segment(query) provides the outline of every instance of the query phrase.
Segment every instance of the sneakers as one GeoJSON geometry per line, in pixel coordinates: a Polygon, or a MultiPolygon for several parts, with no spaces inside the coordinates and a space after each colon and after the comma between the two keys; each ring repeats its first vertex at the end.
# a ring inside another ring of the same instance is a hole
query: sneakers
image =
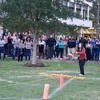
{"type": "Polygon", "coordinates": [[[59,59],[62,60],[62,58],[59,59]]]}
{"type": "Polygon", "coordinates": [[[58,58],[55,59],[58,60],[58,58]]]}
{"type": "Polygon", "coordinates": [[[83,76],[83,74],[79,74],[79,76],[83,76]]]}

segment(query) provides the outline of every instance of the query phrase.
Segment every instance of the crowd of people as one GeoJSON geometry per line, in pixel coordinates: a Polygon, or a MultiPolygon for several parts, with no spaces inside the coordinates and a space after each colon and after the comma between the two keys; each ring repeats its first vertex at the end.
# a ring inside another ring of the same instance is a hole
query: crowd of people
{"type": "MultiPolygon", "coordinates": [[[[65,56],[67,60],[71,60],[69,59],[75,60],[75,59],[74,55],[77,54],[77,57],[79,61],[80,73],[81,76],[85,75],[84,74],[84,69],[85,61],[99,61],[100,43],[100,35],[98,40],[96,36],[95,35],[93,39],[90,38],[90,36],[85,37],[83,36],[78,39],[79,40],[74,39],[73,35],[71,35],[67,37],[58,37],[54,38],[53,35],[49,35],[51,36],[47,38],[46,35],[42,35],[38,40],[37,46],[37,50],[39,53],[39,59],[41,59],[41,57],[46,60],[54,58],[62,60],[64,57],[65,56]],[[70,54],[70,58],[69,56],[70,54]]],[[[1,59],[1,53],[3,53],[3,60],[5,60],[7,55],[7,57],[12,57],[12,58],[14,61],[16,56],[17,58],[17,62],[22,61],[23,61],[23,57],[25,57],[26,62],[31,60],[31,54],[34,47],[34,42],[33,44],[34,37],[30,31],[28,32],[14,32],[12,35],[7,29],[2,33],[0,29],[0,61],[1,59]]]]}
{"type": "MultiPolygon", "coordinates": [[[[74,39],[73,35],[71,35],[67,37],[63,37],[57,38],[59,37],[54,38],[53,35],[49,35],[51,36],[47,38],[45,35],[42,35],[38,40],[38,44],[37,42],[39,54],[39,59],[41,59],[41,57],[46,60],[54,58],[62,60],[65,54],[67,60],[73,59],[72,60],[76,59],[75,58],[74,56],[75,54],[73,53],[77,47],[78,50],[79,44],[80,43],[82,43],[83,47],[85,48],[86,58],[87,61],[91,61],[96,60],[94,61],[99,61],[100,44],[100,36],[98,40],[95,35],[93,39],[90,38],[90,36],[85,37],[83,36],[81,37],[77,40],[74,39]],[[71,53],[72,55],[72,57],[71,58],[67,57],[67,53],[68,54],[71,53]],[[66,55],[65,53],[66,51],[66,55]]],[[[28,32],[15,32],[12,34],[6,29],[2,34],[0,30],[0,61],[1,59],[1,55],[2,51],[4,55],[3,57],[3,61],[4,59],[5,61],[6,55],[12,57],[13,60],[15,60],[16,55],[19,63],[20,59],[21,59],[22,62],[25,55],[25,59],[27,63],[27,57],[30,62],[31,56],[31,54],[33,46],[33,41],[34,37],[30,31],[28,32]]],[[[79,54],[78,57],[79,59],[79,54]]]]}
{"type": "MultiPolygon", "coordinates": [[[[50,58],[51,60],[54,56],[57,60],[60,55],[60,57],[61,61],[64,55],[64,52],[66,52],[66,59],[73,59],[73,60],[75,59],[74,54],[75,56],[74,52],[76,48],[77,49],[79,47],[79,43],[82,43],[83,47],[85,48],[86,58],[87,61],[99,61],[100,44],[100,36],[98,40],[95,35],[93,39],[90,38],[90,36],[85,37],[83,36],[81,37],[77,40],[74,39],[73,35],[71,35],[68,37],[60,37],[60,39],[56,38],[58,37],[54,38],[53,37],[51,34],[49,38],[45,38],[41,37],[41,38],[38,44],[39,44],[39,53],[43,54],[43,56],[45,52],[46,54],[45,53],[46,57],[46,60],[50,58]],[[71,53],[72,55],[72,57],[70,58],[67,57],[67,53],[68,54],[71,53]],[[40,48],[41,50],[41,46],[43,47],[42,49],[42,53],[41,51],[40,48]],[[42,46],[41,44],[42,41],[42,46]]],[[[39,57],[40,59],[40,56],[39,57]]],[[[44,56],[43,57],[44,59],[44,56]]]]}
{"type": "Polygon", "coordinates": [[[25,56],[25,59],[27,63],[27,58],[30,58],[28,59],[30,63],[31,49],[32,51],[33,39],[34,37],[30,31],[28,32],[22,32],[22,33],[20,32],[16,33],[18,32],[14,32],[11,36],[11,34],[8,30],[7,28],[2,34],[0,29],[0,61],[1,59],[1,55],[2,51],[4,55],[3,57],[3,60],[5,60],[7,54],[8,57],[12,57],[13,60],[15,60],[16,55],[18,59],[17,63],[18,62],[19,62],[21,58],[21,61],[23,61],[23,57],[25,56]]]}

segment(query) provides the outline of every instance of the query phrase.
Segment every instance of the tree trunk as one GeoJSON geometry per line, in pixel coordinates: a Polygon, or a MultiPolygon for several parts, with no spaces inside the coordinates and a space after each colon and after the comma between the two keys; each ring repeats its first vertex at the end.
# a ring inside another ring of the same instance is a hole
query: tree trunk
{"type": "Polygon", "coordinates": [[[36,36],[36,32],[34,33],[33,46],[33,51],[32,60],[32,64],[36,64],[36,53],[37,43],[36,36]]]}

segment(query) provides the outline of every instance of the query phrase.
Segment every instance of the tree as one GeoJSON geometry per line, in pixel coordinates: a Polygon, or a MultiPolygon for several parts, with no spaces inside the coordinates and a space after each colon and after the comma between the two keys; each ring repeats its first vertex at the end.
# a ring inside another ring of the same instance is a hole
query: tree
{"type": "MultiPolygon", "coordinates": [[[[1,2],[0,5],[1,8],[0,9],[2,11],[1,15],[2,14],[3,27],[6,28],[12,29],[16,31],[22,31],[26,30],[28,31],[30,30],[34,35],[33,48],[34,46],[33,51],[32,64],[36,64],[36,49],[37,39],[39,32],[39,30],[45,31],[45,32],[49,29],[53,29],[57,31],[57,32],[64,31],[64,32],[66,31],[65,27],[67,27],[67,23],[62,23],[62,22],[58,20],[58,18],[62,18],[66,20],[69,16],[71,18],[76,17],[80,17],[76,15],[70,7],[65,6],[62,4],[63,0],[59,1],[61,0],[4,0],[4,2],[1,2]]],[[[64,0],[67,1],[69,0],[64,0]]]]}
{"type": "MultiPolygon", "coordinates": [[[[97,1],[94,1],[93,4],[93,6],[91,10],[90,11],[90,19],[93,20],[93,27],[96,28],[97,28],[97,1]]],[[[100,19],[100,14],[99,16],[99,21],[100,19]]],[[[100,28],[100,23],[99,26],[100,28]]],[[[100,1],[99,2],[100,4],[100,1]]]]}

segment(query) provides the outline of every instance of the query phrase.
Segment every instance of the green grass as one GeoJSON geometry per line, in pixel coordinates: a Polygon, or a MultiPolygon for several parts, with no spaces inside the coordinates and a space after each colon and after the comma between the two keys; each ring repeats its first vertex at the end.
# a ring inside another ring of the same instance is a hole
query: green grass
{"type": "MultiPolygon", "coordinates": [[[[17,63],[17,60],[13,61],[12,62],[12,58],[8,58],[4,61],[0,61],[0,100],[36,100],[40,99],[42,100],[44,88],[44,86],[46,83],[50,84],[49,93],[49,95],[58,88],[59,88],[59,77],[53,77],[41,75],[37,75],[37,72],[50,73],[55,73],[51,71],[68,71],[79,72],[78,61],[42,61],[38,60],[38,62],[42,62],[46,64],[49,67],[33,68],[24,67],[22,66],[26,63],[25,61],[17,63]],[[14,83],[9,83],[8,81],[12,82],[14,83]]],[[[78,79],[74,79],[68,84],[62,88],[62,90],[57,92],[52,98],[51,98],[47,100],[99,100],[100,98],[100,80],[92,79],[95,78],[100,78],[100,74],[99,69],[100,71],[100,62],[91,62],[93,63],[86,62],[85,67],[85,72],[89,72],[90,73],[85,73],[85,77],[89,78],[93,78],[91,79],[84,80],[78,79]]],[[[64,73],[58,73],[61,74],[67,75],[78,76],[79,78],[79,73],[66,72],[64,73]]],[[[64,78],[64,83],[71,79],[69,78],[64,78]]]]}

